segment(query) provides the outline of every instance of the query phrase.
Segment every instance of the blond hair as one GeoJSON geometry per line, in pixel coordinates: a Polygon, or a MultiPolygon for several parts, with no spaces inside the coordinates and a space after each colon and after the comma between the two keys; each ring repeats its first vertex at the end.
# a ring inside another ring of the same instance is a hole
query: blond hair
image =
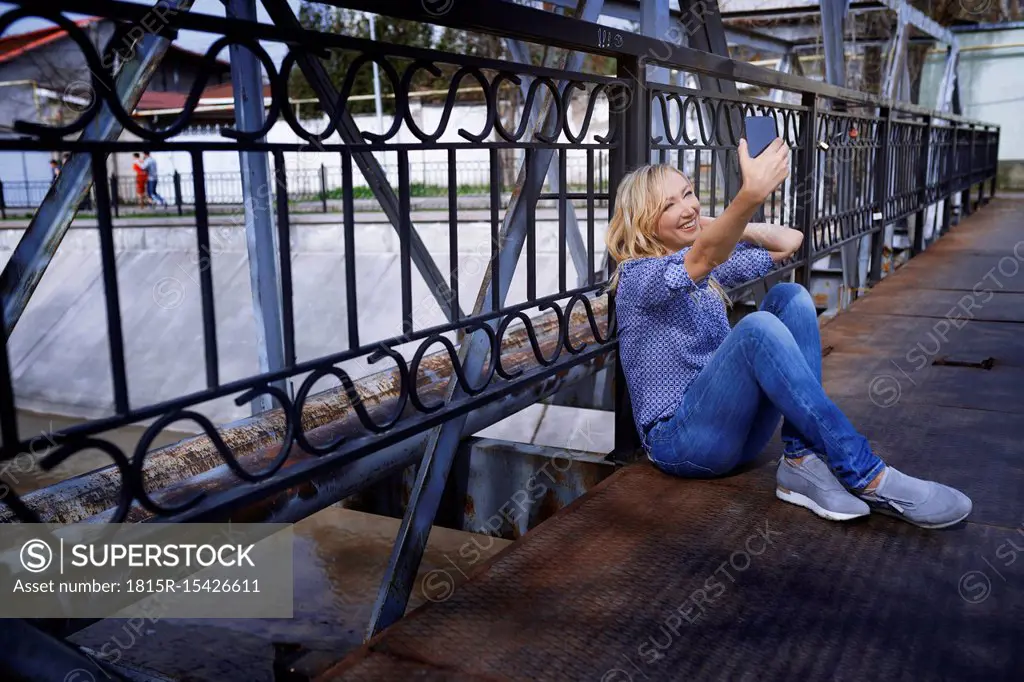
{"type": "MultiPolygon", "coordinates": [[[[671,172],[686,177],[679,169],[667,164],[652,164],[642,166],[628,173],[622,178],[616,193],[614,213],[610,221],[606,237],[607,254],[617,262],[606,289],[616,293],[622,265],[631,260],[647,257],[662,257],[674,252],[661,242],[657,235],[658,223],[664,199],[664,181],[671,172]]],[[[731,302],[723,287],[709,274],[708,281],[710,286],[719,296],[725,305],[731,307],[731,302]]]]}

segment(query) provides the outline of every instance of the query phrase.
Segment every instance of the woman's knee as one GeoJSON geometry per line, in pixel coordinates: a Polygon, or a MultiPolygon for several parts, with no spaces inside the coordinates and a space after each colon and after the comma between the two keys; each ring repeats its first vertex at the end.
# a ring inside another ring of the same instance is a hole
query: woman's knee
{"type": "Polygon", "coordinates": [[[741,346],[748,351],[753,350],[767,344],[783,347],[788,346],[797,347],[791,331],[781,319],[771,312],[765,311],[755,311],[742,318],[736,325],[733,332],[741,342],[741,346]],[[742,342],[750,340],[757,342],[753,344],[742,342]]]}
{"type": "Polygon", "coordinates": [[[780,313],[789,306],[795,305],[817,314],[811,295],[803,285],[793,282],[783,282],[775,285],[770,289],[762,302],[761,309],[776,314],[780,313]]]}
{"type": "Polygon", "coordinates": [[[757,310],[746,315],[734,326],[734,331],[739,335],[744,337],[751,336],[757,337],[761,336],[788,333],[787,329],[775,314],[765,310],[757,310]]]}

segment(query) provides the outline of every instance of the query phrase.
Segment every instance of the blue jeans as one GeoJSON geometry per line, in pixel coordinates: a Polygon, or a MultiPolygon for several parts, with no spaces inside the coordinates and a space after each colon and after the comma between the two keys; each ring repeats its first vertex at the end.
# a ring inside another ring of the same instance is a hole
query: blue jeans
{"type": "Polygon", "coordinates": [[[706,366],[687,389],[674,415],[655,424],[648,434],[649,456],[655,466],[667,473],[679,476],[704,478],[722,475],[757,457],[773,435],[781,417],[785,417],[781,431],[785,456],[800,457],[812,451],[821,455],[839,481],[849,489],[863,488],[884,468],[884,462],[872,452],[868,442],[824,392],[821,383],[821,349],[817,315],[807,289],[795,283],[778,283],[770,289],[759,310],[748,315],[735,325],[706,366]]]}
{"type": "Polygon", "coordinates": [[[148,196],[152,199],[157,200],[162,204],[166,204],[166,202],[157,192],[158,180],[152,178],[147,180],[147,192],[148,196]]]}

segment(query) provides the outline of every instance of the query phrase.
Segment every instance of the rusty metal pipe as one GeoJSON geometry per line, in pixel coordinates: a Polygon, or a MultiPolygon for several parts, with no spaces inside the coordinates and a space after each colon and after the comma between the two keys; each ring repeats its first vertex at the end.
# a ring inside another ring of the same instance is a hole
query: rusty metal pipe
{"type": "MultiPolygon", "coordinates": [[[[206,435],[198,435],[148,453],[143,473],[144,485],[156,499],[168,503],[190,497],[198,490],[214,492],[239,485],[206,435]]],[[[320,495],[340,499],[371,481],[379,480],[413,462],[426,440],[415,436],[350,464],[334,474],[316,479],[257,504],[253,513],[263,520],[279,519],[285,508],[290,519],[302,509],[321,504],[320,495]]],[[[47,523],[69,523],[106,519],[116,505],[121,478],[115,466],[111,465],[26,494],[23,499],[47,523]]],[[[262,469],[277,456],[285,429],[284,411],[277,409],[227,425],[219,433],[241,464],[250,471],[262,469]]],[[[359,435],[365,433],[343,389],[338,387],[310,397],[303,408],[303,424],[313,444],[325,444],[340,435],[359,435]]],[[[476,431],[602,368],[605,358],[598,362],[575,368],[490,404],[471,420],[476,431]]],[[[399,394],[400,378],[396,367],[354,382],[368,412],[376,419],[391,413],[399,394]]],[[[425,356],[417,379],[420,395],[427,404],[442,399],[452,371],[449,354],[442,351],[425,356]]],[[[524,328],[507,332],[502,345],[503,366],[510,371],[529,370],[538,366],[524,328]]],[[[558,320],[548,312],[533,319],[534,330],[543,354],[549,358],[558,340],[558,320]]],[[[583,307],[578,305],[568,325],[574,345],[593,340],[583,307]]],[[[294,445],[284,469],[314,457],[294,445]]],[[[600,319],[607,314],[607,298],[591,299],[595,317],[600,319]]],[[[144,520],[149,514],[136,505],[128,518],[131,522],[144,520]]],[[[0,522],[18,522],[9,509],[0,507],[0,522]]]]}

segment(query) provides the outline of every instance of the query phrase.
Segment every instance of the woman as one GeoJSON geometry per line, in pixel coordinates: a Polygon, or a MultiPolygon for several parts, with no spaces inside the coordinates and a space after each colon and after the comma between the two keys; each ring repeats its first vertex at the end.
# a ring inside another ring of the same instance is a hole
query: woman
{"type": "Polygon", "coordinates": [[[789,148],[778,138],[757,159],[749,156],[745,139],[738,148],[743,187],[718,219],[700,217],[700,204],[688,179],[669,165],[646,166],[629,173],[620,184],[607,238],[608,253],[619,263],[610,283],[616,295],[621,360],[641,440],[652,464],[668,474],[687,477],[717,477],[759,456],[783,416],[784,453],[777,470],[777,497],[832,520],[848,520],[879,510],[926,528],[943,528],[965,519],[973,508],[969,498],[953,488],[907,475],[882,462],[821,387],[821,350],[816,311],[807,290],[795,283],[780,283],[770,289],[759,310],[746,316],[730,330],[724,289],[764,275],[800,248],[803,234],[787,228],[748,222],[757,208],[789,175],[789,148]]]}
{"type": "Polygon", "coordinates": [[[138,152],[133,153],[134,162],[132,167],[136,178],[136,193],[140,207],[145,207],[148,201],[147,187],[148,181],[148,173],[138,152]]]}

